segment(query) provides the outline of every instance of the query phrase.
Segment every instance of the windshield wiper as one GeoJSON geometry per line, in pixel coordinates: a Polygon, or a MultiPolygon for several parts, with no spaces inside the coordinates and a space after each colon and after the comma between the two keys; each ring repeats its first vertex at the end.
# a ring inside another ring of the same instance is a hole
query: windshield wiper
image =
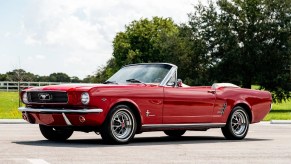
{"type": "Polygon", "coordinates": [[[129,79],[127,80],[126,81],[126,82],[137,83],[141,83],[147,85],[145,83],[139,80],[135,79],[129,79]]]}
{"type": "Polygon", "coordinates": [[[106,81],[102,84],[119,84],[115,81],[106,81]]]}

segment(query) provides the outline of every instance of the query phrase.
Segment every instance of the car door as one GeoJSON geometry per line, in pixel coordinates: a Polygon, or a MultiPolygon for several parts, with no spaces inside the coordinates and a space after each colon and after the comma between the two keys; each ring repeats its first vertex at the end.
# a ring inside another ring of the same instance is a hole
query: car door
{"type": "Polygon", "coordinates": [[[164,86],[164,95],[163,118],[163,124],[170,124],[193,123],[207,123],[212,121],[213,110],[216,96],[215,97],[215,92],[211,92],[211,88],[203,87],[180,87],[164,86]]]}

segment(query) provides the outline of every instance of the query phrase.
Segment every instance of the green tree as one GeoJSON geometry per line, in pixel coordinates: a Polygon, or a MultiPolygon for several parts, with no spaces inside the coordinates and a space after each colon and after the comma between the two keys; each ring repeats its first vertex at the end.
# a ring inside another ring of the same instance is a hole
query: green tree
{"type": "Polygon", "coordinates": [[[59,73],[61,72],[57,73],[53,73],[49,75],[49,80],[52,82],[70,82],[70,78],[67,74],[63,73],[59,73]]]}
{"type": "Polygon", "coordinates": [[[147,19],[147,18],[136,21],[132,21],[126,28],[125,32],[119,32],[115,37],[113,43],[113,57],[107,62],[105,66],[98,68],[95,76],[88,76],[82,81],[87,82],[104,82],[124,65],[135,63],[160,62],[166,62],[171,61],[176,56],[170,56],[174,53],[168,54],[161,49],[169,46],[162,43],[166,41],[171,38],[171,40],[177,36],[179,32],[179,27],[174,23],[172,19],[166,18],[153,17],[151,20],[147,19]]]}
{"type": "Polygon", "coordinates": [[[72,83],[80,83],[81,81],[78,77],[74,76],[70,78],[72,83]]]}
{"type": "Polygon", "coordinates": [[[178,29],[180,30],[177,34],[168,36],[166,35],[162,37],[162,41],[159,47],[161,53],[164,57],[164,62],[172,63],[178,66],[178,78],[182,79],[185,84],[192,85],[201,85],[212,84],[208,81],[207,70],[207,65],[208,61],[203,54],[206,53],[206,49],[200,39],[196,37],[192,37],[192,31],[185,24],[181,24],[178,29]]]}
{"type": "Polygon", "coordinates": [[[22,69],[16,69],[12,71],[6,73],[6,80],[11,81],[34,81],[36,80],[36,76],[33,74],[22,69]]]}
{"type": "MultiPolygon", "coordinates": [[[[116,67],[119,68],[124,65],[133,63],[152,62],[164,62],[166,57],[161,51],[160,46],[163,40],[162,38],[166,36],[170,36],[178,34],[178,27],[171,18],[164,18],[154,17],[150,20],[146,18],[131,22],[126,28],[125,32],[119,32],[114,39],[113,44],[113,55],[115,62],[116,67]]],[[[114,68],[113,72],[117,70],[114,68]]]]}
{"type": "Polygon", "coordinates": [[[96,79],[95,75],[87,75],[82,81],[82,82],[87,83],[95,83],[96,82],[95,78],[96,79]]]}
{"type": "Polygon", "coordinates": [[[0,81],[7,81],[7,75],[5,74],[0,74],[0,81]]]}
{"type": "Polygon", "coordinates": [[[195,6],[195,11],[189,15],[189,20],[188,27],[192,32],[191,37],[200,39],[203,46],[206,50],[202,58],[208,59],[207,69],[209,70],[209,76],[211,81],[228,81],[236,83],[246,88],[250,88],[251,84],[258,83],[262,88],[273,92],[273,98],[279,101],[284,100],[290,97],[290,82],[288,86],[289,74],[285,71],[290,61],[290,48],[291,26],[290,22],[291,18],[291,0],[218,0],[216,4],[210,2],[206,7],[201,4],[195,6]]]}
{"type": "Polygon", "coordinates": [[[36,81],[41,82],[50,82],[49,76],[42,76],[36,75],[36,81]]]}
{"type": "Polygon", "coordinates": [[[121,67],[116,66],[115,60],[116,59],[112,58],[108,60],[105,66],[101,67],[98,68],[96,75],[91,81],[100,83],[104,82],[116,72],[121,67]]]}

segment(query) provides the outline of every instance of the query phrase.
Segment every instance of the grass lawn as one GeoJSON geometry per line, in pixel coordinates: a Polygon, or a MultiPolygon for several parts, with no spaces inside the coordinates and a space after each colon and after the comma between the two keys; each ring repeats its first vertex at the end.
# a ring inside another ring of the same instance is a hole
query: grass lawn
{"type": "Polygon", "coordinates": [[[265,121],[274,120],[291,120],[291,100],[288,100],[290,101],[279,103],[275,103],[272,105],[272,109],[270,113],[264,118],[265,121]]]}
{"type": "MultiPolygon", "coordinates": [[[[17,108],[18,108],[18,93],[16,92],[0,92],[0,119],[11,119],[22,118],[20,113],[17,108]]],[[[291,100],[289,100],[289,101],[281,103],[275,104],[273,104],[273,108],[269,114],[264,118],[265,121],[274,120],[291,120],[291,100]]]]}
{"type": "MultiPolygon", "coordinates": [[[[288,101],[280,103],[273,103],[271,112],[264,118],[265,121],[276,120],[291,120],[291,99],[288,100],[288,101]]],[[[252,85],[252,89],[256,89],[259,90],[260,86],[258,85],[252,85]]]]}
{"type": "Polygon", "coordinates": [[[0,92],[0,119],[11,119],[22,118],[21,116],[21,112],[19,112],[17,108],[18,108],[18,97],[19,97],[17,92],[0,92]]]}

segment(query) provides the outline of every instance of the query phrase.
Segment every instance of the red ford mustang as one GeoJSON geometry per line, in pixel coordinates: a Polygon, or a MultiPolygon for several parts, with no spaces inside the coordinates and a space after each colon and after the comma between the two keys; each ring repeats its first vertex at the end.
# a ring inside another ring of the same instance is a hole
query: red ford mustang
{"type": "Polygon", "coordinates": [[[107,143],[127,143],[132,140],[135,134],[148,131],[164,131],[165,134],[171,137],[178,137],[183,135],[186,130],[199,130],[204,131],[210,128],[221,128],[222,132],[226,139],[243,139],[247,134],[249,128],[249,124],[261,121],[268,113],[271,109],[272,96],[269,92],[241,88],[235,85],[227,83],[216,83],[211,86],[204,86],[192,87],[182,84],[181,80],[177,79],[177,66],[165,63],[150,63],[148,64],[134,64],[125,66],[116,73],[103,84],[69,84],[30,88],[21,92],[21,98],[26,107],[19,107],[24,119],[33,124],[39,124],[40,130],[44,137],[50,140],[59,141],[68,139],[74,131],[78,131],[89,132],[93,131],[101,134],[102,139],[107,143]]]}

